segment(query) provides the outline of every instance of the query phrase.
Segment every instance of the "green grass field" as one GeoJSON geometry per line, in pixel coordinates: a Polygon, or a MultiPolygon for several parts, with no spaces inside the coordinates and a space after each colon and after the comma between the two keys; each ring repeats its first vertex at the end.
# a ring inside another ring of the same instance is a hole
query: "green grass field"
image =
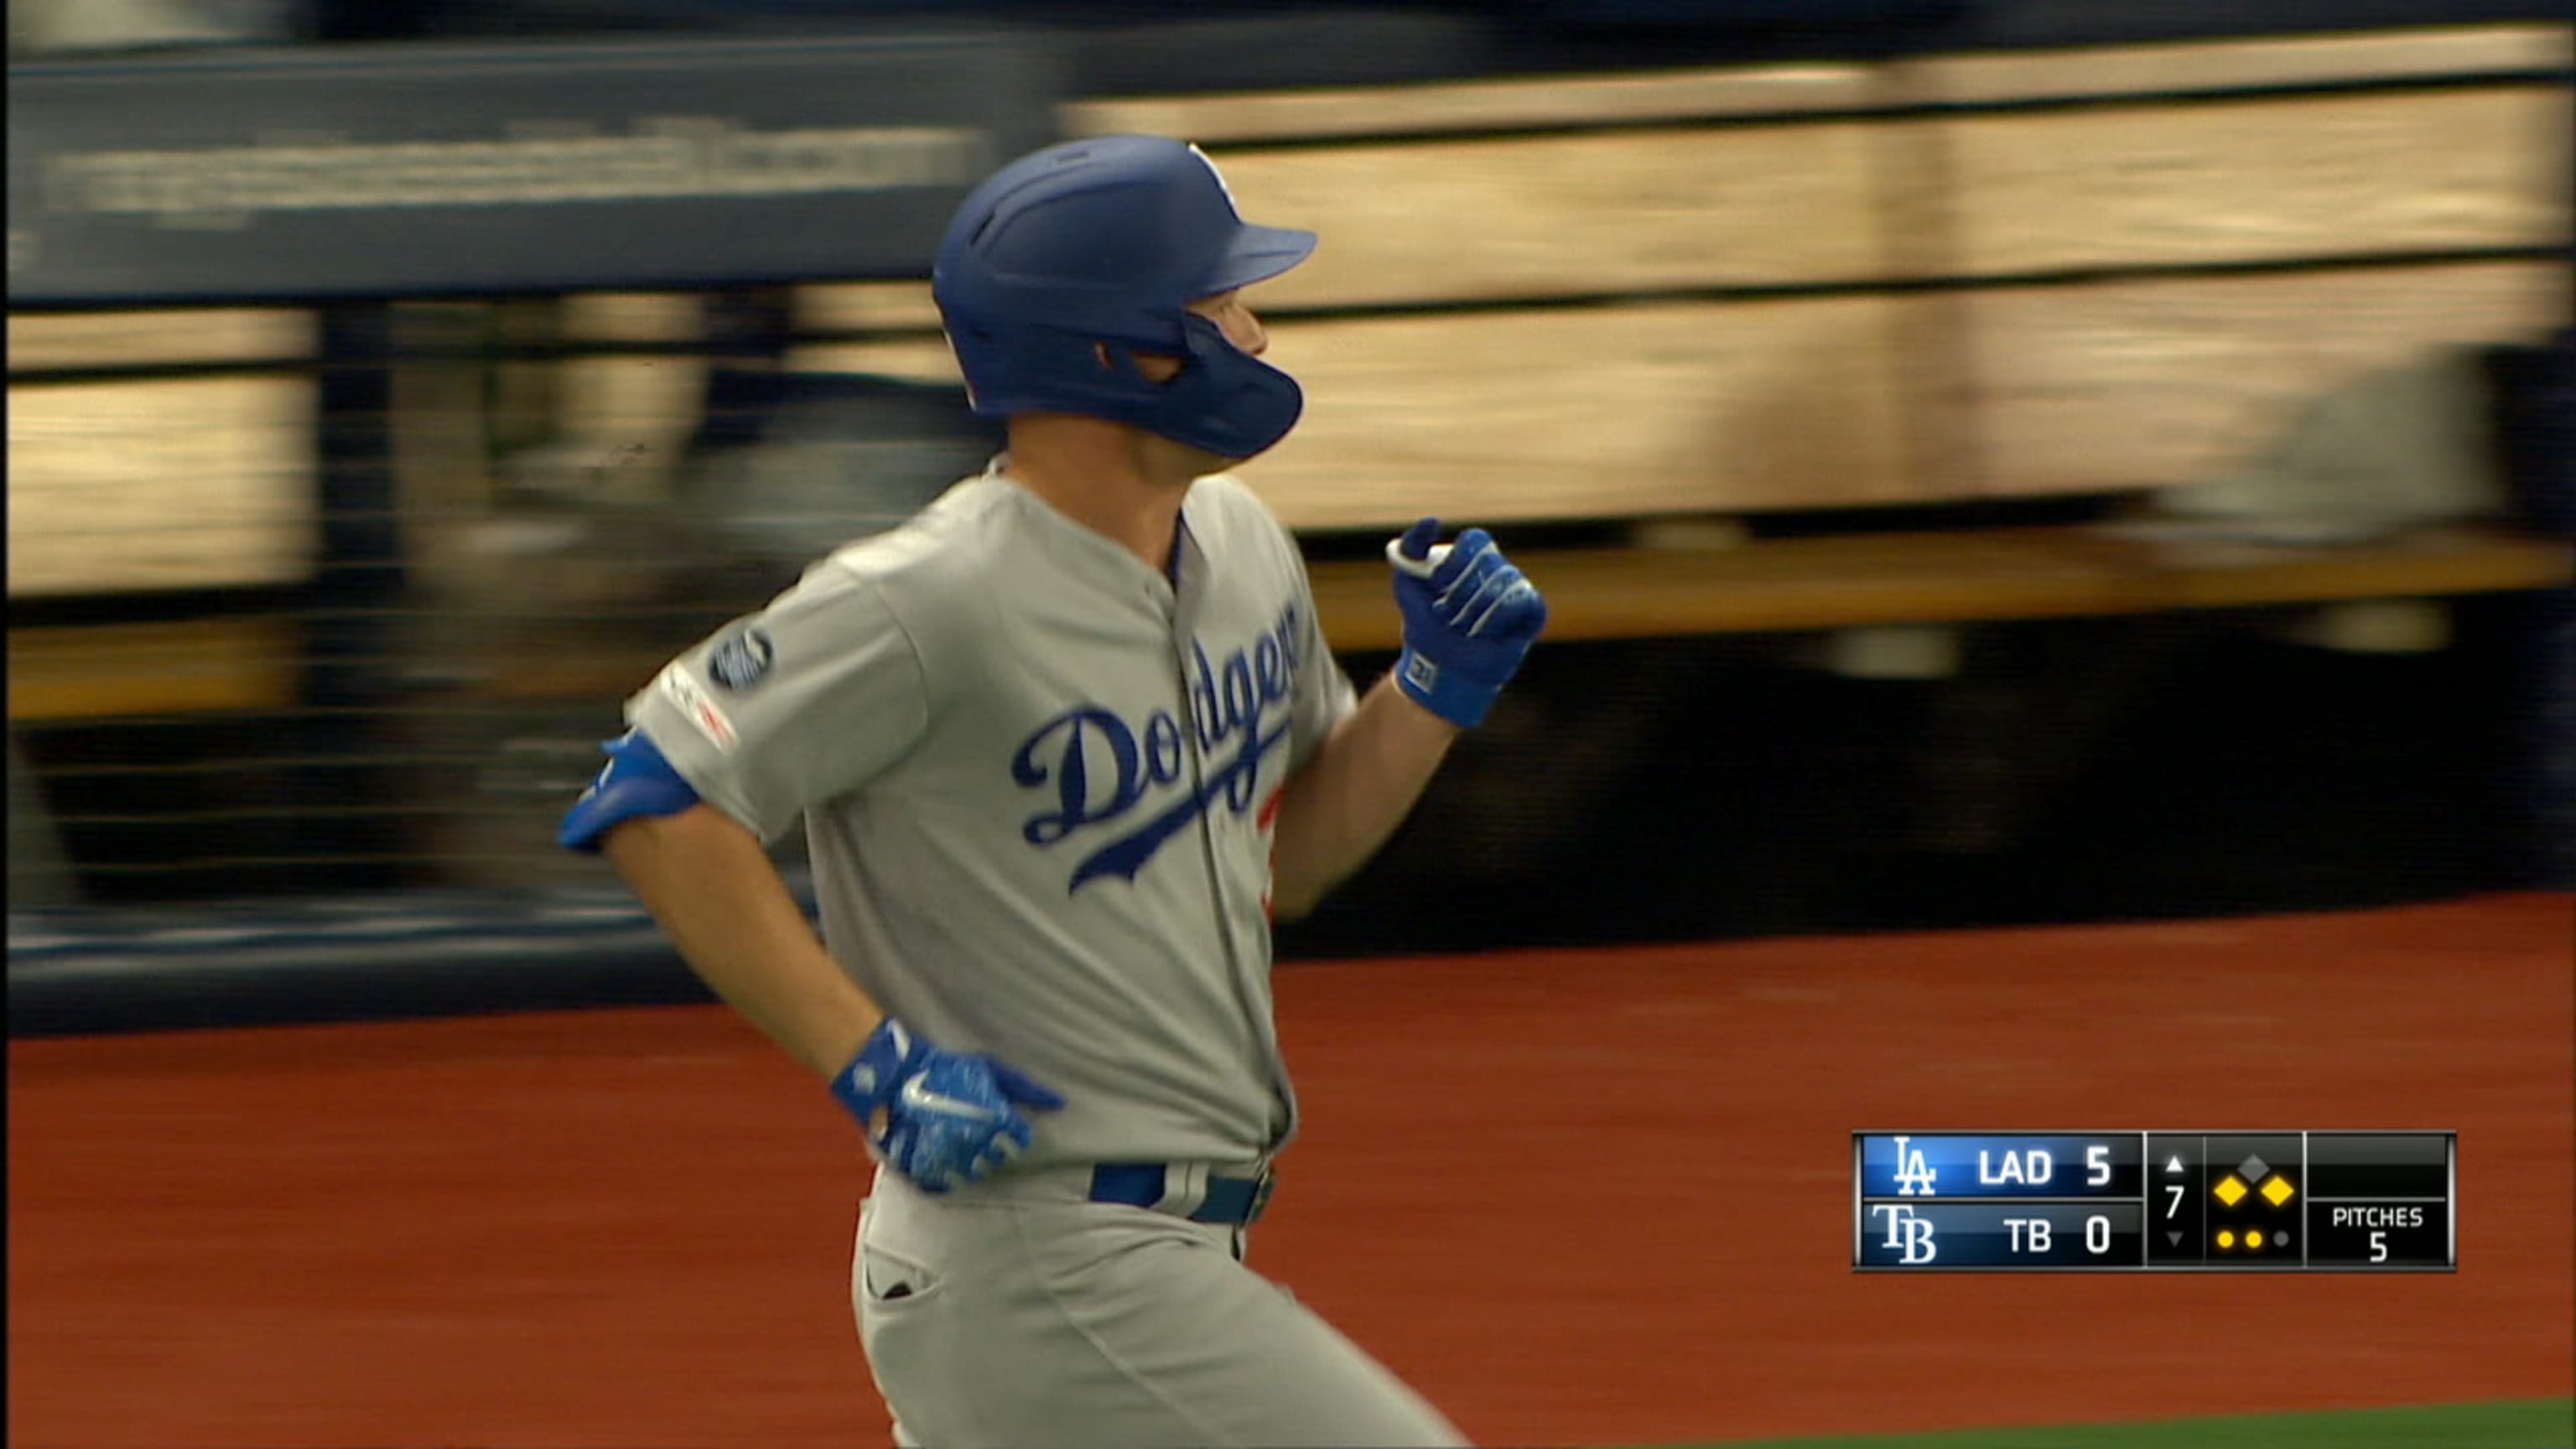
{"type": "Polygon", "coordinates": [[[2104,1425],[1958,1431],[1924,1435],[1856,1436],[1740,1441],[1691,1449],[2576,1449],[2576,1397],[2393,1409],[2237,1416],[2104,1425]]]}

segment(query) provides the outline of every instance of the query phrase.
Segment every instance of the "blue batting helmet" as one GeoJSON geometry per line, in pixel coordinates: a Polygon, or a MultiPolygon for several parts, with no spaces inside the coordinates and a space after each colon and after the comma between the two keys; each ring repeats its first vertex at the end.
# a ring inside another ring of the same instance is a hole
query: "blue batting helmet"
{"type": "Polygon", "coordinates": [[[1232,345],[1214,323],[1187,310],[1189,303],[1278,275],[1305,259],[1317,242],[1313,232],[1246,224],[1212,162],[1194,146],[1167,137],[1124,135],[1077,140],[1043,148],[1000,169],[967,197],[948,230],[935,263],[932,289],[976,413],[991,417],[1029,411],[1071,412],[1125,422],[1219,456],[1248,459],[1277,443],[1297,422],[1304,398],[1294,379],[1232,345]],[[1166,384],[1145,378],[1132,358],[1139,351],[1183,359],[1182,372],[1166,384]]]}

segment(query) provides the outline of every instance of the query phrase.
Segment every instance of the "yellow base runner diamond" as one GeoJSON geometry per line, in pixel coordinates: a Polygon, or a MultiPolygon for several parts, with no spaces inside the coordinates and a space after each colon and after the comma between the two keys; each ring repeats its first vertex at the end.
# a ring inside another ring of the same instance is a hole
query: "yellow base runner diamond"
{"type": "Polygon", "coordinates": [[[2250,1189],[2231,1173],[2222,1179],[2212,1192],[2227,1206],[2233,1207],[2249,1193],[2250,1189]]]}
{"type": "Polygon", "coordinates": [[[2268,1179],[2260,1191],[2261,1195],[2277,1208],[2285,1204],[2294,1195],[2294,1190],[2285,1177],[2277,1173],[2268,1179]]]}

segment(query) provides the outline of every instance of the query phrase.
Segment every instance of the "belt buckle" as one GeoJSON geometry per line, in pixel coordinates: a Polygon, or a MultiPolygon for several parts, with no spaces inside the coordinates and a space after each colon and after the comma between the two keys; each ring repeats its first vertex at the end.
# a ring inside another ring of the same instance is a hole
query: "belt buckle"
{"type": "Polygon", "coordinates": [[[1247,1227],[1258,1222],[1263,1215],[1275,1189],[1277,1178],[1276,1170],[1272,1165],[1265,1163],[1255,1181],[1244,1222],[1247,1227]]]}

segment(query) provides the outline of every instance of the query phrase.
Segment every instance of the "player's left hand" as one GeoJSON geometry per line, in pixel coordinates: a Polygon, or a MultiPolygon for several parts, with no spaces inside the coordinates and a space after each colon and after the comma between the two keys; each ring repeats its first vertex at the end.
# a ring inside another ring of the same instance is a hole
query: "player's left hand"
{"type": "Polygon", "coordinates": [[[1453,544],[1434,546],[1440,520],[1425,517],[1387,545],[1387,555],[1395,570],[1395,597],[1403,618],[1403,652],[1397,667],[1398,686],[1426,709],[1463,729],[1478,726],[1516,671],[1547,621],[1545,598],[1481,528],[1467,529],[1453,544]]]}
{"type": "Polygon", "coordinates": [[[926,1191],[939,1194],[986,1177],[1031,1143],[1032,1130],[1027,1111],[1062,1109],[1066,1099],[992,1058],[942,1049],[922,1040],[890,1016],[873,1032],[854,1060],[833,1079],[834,1094],[866,1127],[874,1154],[926,1191]]]}

